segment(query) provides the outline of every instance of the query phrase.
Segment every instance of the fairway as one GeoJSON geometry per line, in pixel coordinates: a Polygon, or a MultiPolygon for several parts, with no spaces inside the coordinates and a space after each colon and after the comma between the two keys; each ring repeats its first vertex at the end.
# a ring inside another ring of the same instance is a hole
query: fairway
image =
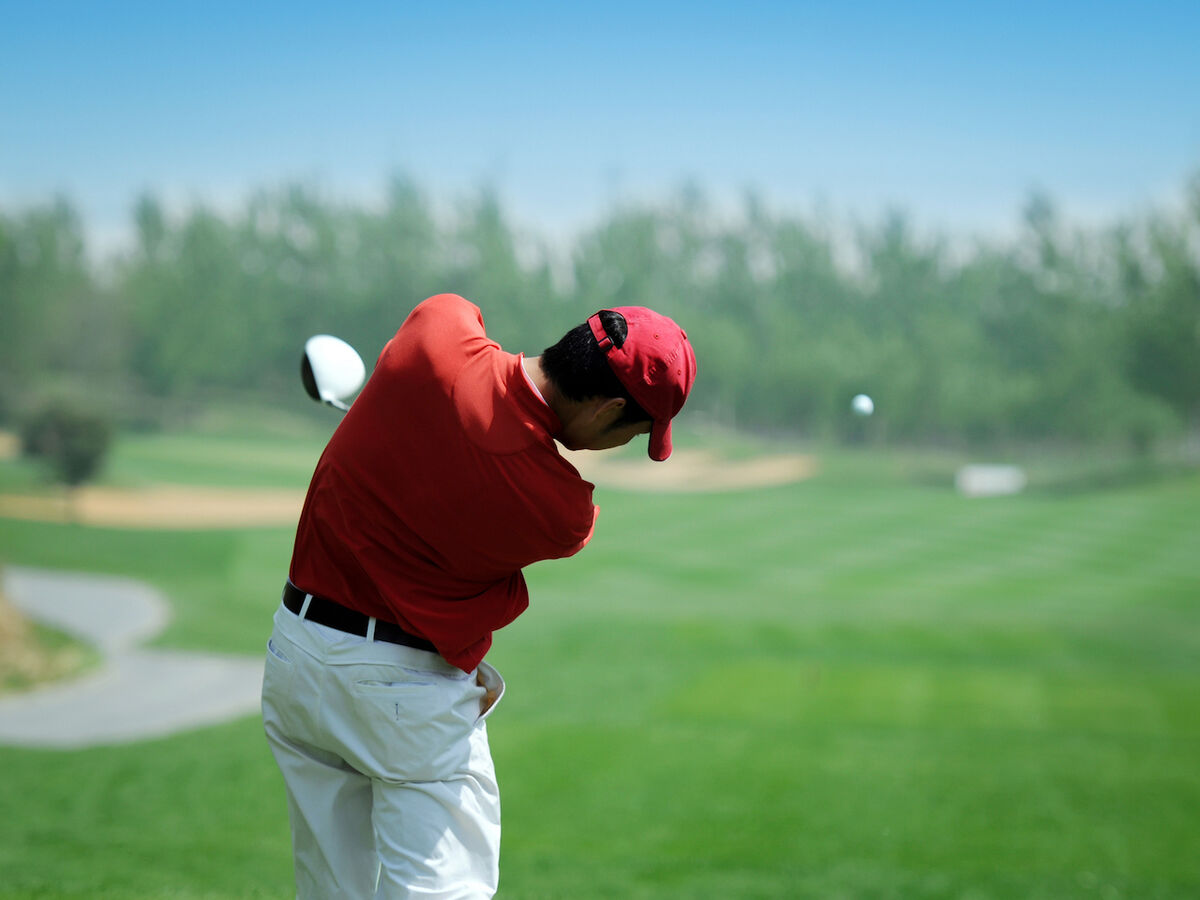
{"type": "MultiPolygon", "coordinates": [[[[498,636],[490,659],[508,679],[509,693],[488,726],[505,805],[501,898],[1191,898],[1200,892],[1200,475],[1195,469],[1088,481],[1039,479],[1021,496],[970,501],[957,496],[943,461],[818,449],[815,475],[794,484],[742,491],[656,494],[599,488],[600,519],[593,544],[577,557],[530,568],[531,609],[498,636]]],[[[254,717],[140,744],[66,752],[0,749],[0,898],[285,898],[293,895],[283,787],[254,717]]],[[[175,616],[160,645],[257,655],[265,642],[291,546],[292,528],[152,532],[0,520],[0,556],[14,564],[114,572],[150,581],[174,602],[175,616]]],[[[112,470],[126,483],[145,465],[182,483],[302,489],[321,445],[279,439],[284,464],[254,475],[271,453],[269,438],[222,439],[206,453],[203,436],[123,440],[112,470]]]]}

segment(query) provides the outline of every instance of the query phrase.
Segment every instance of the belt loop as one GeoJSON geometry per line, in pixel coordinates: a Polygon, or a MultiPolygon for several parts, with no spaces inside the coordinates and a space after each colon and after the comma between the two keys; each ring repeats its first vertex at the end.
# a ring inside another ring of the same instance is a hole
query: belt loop
{"type": "Polygon", "coordinates": [[[377,618],[373,617],[369,617],[366,636],[367,642],[374,642],[377,618]]]}
{"type": "Polygon", "coordinates": [[[302,607],[299,613],[299,619],[305,619],[309,607],[313,599],[313,595],[310,593],[306,593],[302,607]]]}

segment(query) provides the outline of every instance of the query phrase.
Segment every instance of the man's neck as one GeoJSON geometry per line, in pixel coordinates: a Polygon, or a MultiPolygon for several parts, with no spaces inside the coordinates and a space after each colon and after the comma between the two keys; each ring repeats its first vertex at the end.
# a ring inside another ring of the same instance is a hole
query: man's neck
{"type": "Polygon", "coordinates": [[[526,375],[539,393],[546,404],[561,418],[565,411],[562,407],[563,399],[541,367],[540,357],[523,357],[522,362],[526,375]]]}

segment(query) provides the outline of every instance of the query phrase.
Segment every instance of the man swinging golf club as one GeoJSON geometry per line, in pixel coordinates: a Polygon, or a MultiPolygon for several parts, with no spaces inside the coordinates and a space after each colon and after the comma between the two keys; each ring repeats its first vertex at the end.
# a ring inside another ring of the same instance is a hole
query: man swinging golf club
{"type": "Polygon", "coordinates": [[[486,335],[480,309],[458,296],[444,293],[420,303],[384,348],[373,373],[331,439],[316,467],[298,526],[289,574],[268,647],[263,693],[264,730],[286,782],[299,898],[480,898],[494,895],[499,877],[500,808],[485,722],[504,692],[504,680],[484,659],[496,630],[514,620],[529,604],[522,568],[536,560],[572,556],[589,542],[597,515],[590,484],[557,452],[556,441],[573,450],[614,448],[648,432],[650,457],[662,461],[671,453],[671,420],[681,409],[696,377],[696,359],[685,333],[670,319],[641,306],[599,311],[535,359],[508,353],[486,335]]]}

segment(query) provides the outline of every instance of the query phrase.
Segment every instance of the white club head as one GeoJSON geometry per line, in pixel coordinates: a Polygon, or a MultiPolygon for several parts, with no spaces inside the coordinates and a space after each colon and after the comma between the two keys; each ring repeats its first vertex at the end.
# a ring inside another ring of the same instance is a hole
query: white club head
{"type": "Polygon", "coordinates": [[[346,400],[358,391],[365,381],[366,371],[362,358],[352,346],[339,338],[324,333],[308,338],[301,366],[302,377],[306,390],[312,398],[341,410],[349,409],[346,400]]]}

